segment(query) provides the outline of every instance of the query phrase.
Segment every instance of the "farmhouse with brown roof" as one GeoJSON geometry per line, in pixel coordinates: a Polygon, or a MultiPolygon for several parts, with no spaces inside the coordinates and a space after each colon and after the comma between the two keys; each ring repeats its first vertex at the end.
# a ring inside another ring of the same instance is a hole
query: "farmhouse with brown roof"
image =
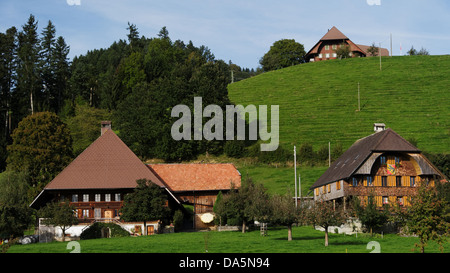
{"type": "MultiPolygon", "coordinates": [[[[336,59],[337,55],[336,50],[344,44],[350,46],[350,57],[366,57],[372,55],[368,52],[369,46],[356,44],[334,26],[312,47],[312,49],[305,55],[305,60],[308,62],[312,62],[325,60],[336,59]]],[[[389,56],[389,52],[386,48],[381,48],[381,56],[389,56]]]]}
{"type": "Polygon", "coordinates": [[[332,164],[322,176],[312,185],[311,190],[314,190],[314,199],[343,203],[346,207],[347,200],[354,196],[362,197],[365,203],[369,196],[374,196],[377,206],[381,207],[385,204],[392,204],[397,202],[401,205],[408,206],[411,196],[417,192],[418,183],[427,182],[434,186],[436,181],[446,181],[445,176],[422,154],[420,150],[399,135],[391,129],[384,129],[384,124],[375,124],[374,128],[377,130],[374,134],[358,140],[332,164]]]}
{"type": "MultiPolygon", "coordinates": [[[[168,198],[168,206],[172,209],[183,209],[181,204],[186,203],[192,204],[198,218],[203,213],[212,212],[212,207],[220,190],[225,191],[230,190],[232,182],[236,187],[240,187],[240,174],[232,164],[166,164],[146,166],[111,129],[111,122],[102,122],[101,136],[88,147],[51,181],[33,201],[29,207],[37,209],[54,200],[58,201],[69,200],[71,205],[73,205],[80,224],[76,227],[71,228],[68,233],[76,236],[80,234],[82,229],[94,222],[103,221],[119,223],[123,226],[127,224],[120,220],[120,210],[123,205],[124,196],[136,188],[138,179],[148,179],[166,191],[168,198]]],[[[150,233],[158,231],[158,221],[147,222],[148,226],[144,227],[142,223],[128,223],[128,229],[132,232],[136,230],[146,230],[150,233]]],[[[200,222],[195,227],[202,227],[200,222]]]]}

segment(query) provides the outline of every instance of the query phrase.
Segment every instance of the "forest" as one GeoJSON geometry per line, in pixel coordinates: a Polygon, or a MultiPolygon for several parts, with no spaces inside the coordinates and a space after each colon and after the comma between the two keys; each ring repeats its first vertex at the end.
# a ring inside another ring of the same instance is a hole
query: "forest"
{"type": "Polygon", "coordinates": [[[136,25],[128,23],[126,38],[115,42],[107,48],[90,50],[85,54],[69,59],[70,46],[65,41],[64,37],[57,35],[56,27],[50,20],[39,34],[38,20],[32,14],[20,29],[13,25],[0,35],[0,172],[6,169],[7,148],[12,142],[11,135],[25,117],[38,112],[53,112],[70,128],[74,157],[81,152],[99,136],[99,121],[106,119],[113,120],[113,130],[117,132],[123,141],[143,160],[150,158],[160,158],[167,161],[189,160],[202,153],[221,154],[226,143],[216,141],[174,141],[170,136],[170,129],[175,119],[171,117],[170,112],[175,105],[182,104],[192,107],[194,96],[202,96],[204,104],[216,104],[222,107],[231,103],[228,98],[227,85],[232,82],[247,78],[258,73],[251,69],[243,69],[229,61],[217,60],[209,48],[203,45],[197,47],[190,41],[186,43],[180,40],[172,41],[166,27],[162,27],[156,37],[148,38],[140,34],[136,25]]]}

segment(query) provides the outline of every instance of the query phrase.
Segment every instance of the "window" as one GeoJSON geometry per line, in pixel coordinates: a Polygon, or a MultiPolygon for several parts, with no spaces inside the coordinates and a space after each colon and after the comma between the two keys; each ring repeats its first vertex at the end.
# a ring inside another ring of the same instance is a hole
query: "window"
{"type": "Polygon", "coordinates": [[[326,53],[326,58],[330,58],[330,54],[328,53],[326,53]]]}
{"type": "Polygon", "coordinates": [[[322,59],[323,57],[323,55],[321,54],[319,54],[319,58],[322,59]]]}
{"type": "Polygon", "coordinates": [[[337,49],[337,45],[332,45],[332,49],[335,50],[337,49]]]}
{"type": "Polygon", "coordinates": [[[333,53],[332,57],[333,56],[335,59],[337,57],[337,53],[333,53]]]}
{"type": "Polygon", "coordinates": [[[100,202],[101,200],[101,194],[95,194],[95,202],[100,202]]]}
{"type": "Polygon", "coordinates": [[[403,197],[397,197],[397,203],[401,206],[403,206],[404,202],[403,204],[403,197]]]}
{"type": "Polygon", "coordinates": [[[121,201],[121,197],[120,193],[116,193],[115,196],[115,201],[121,201]]]}
{"type": "Polygon", "coordinates": [[[416,177],[412,176],[410,178],[410,186],[413,187],[415,186],[415,178],[416,177]]]}
{"type": "Polygon", "coordinates": [[[381,165],[385,165],[386,163],[386,156],[381,156],[380,159],[380,163],[381,165]]]}
{"type": "Polygon", "coordinates": [[[84,218],[88,218],[89,216],[89,210],[88,209],[84,209],[83,212],[83,216],[84,218]]]}
{"type": "Polygon", "coordinates": [[[320,195],[319,194],[319,188],[316,188],[315,191],[316,196],[320,195]]]}
{"type": "Polygon", "coordinates": [[[387,176],[382,176],[382,185],[383,187],[387,187],[387,176]]]}
{"type": "Polygon", "coordinates": [[[89,202],[89,194],[83,194],[83,202],[89,202]]]}
{"type": "Polygon", "coordinates": [[[399,157],[395,157],[395,164],[400,164],[400,158],[399,157]]]}
{"type": "Polygon", "coordinates": [[[342,182],[338,181],[336,183],[336,190],[340,190],[341,188],[341,183],[342,182]]]}
{"type": "Polygon", "coordinates": [[[328,189],[328,193],[332,192],[331,191],[331,184],[329,184],[327,185],[328,189]]]}
{"type": "Polygon", "coordinates": [[[325,48],[325,50],[329,50],[329,45],[326,45],[325,48]]]}
{"type": "Polygon", "coordinates": [[[99,219],[97,218],[101,218],[101,209],[99,208],[95,208],[94,211],[94,218],[99,219]]]}
{"type": "Polygon", "coordinates": [[[371,176],[367,176],[367,186],[373,186],[373,178],[371,176]]]}
{"type": "Polygon", "coordinates": [[[111,200],[111,194],[105,194],[105,200],[106,202],[110,202],[111,200]]]}
{"type": "Polygon", "coordinates": [[[324,185],[323,188],[322,192],[323,192],[324,195],[326,192],[326,185],[324,185]]]}
{"type": "Polygon", "coordinates": [[[359,186],[358,185],[358,181],[357,178],[353,177],[352,181],[352,185],[355,187],[359,186]]]}
{"type": "Polygon", "coordinates": [[[387,196],[383,196],[382,199],[382,204],[385,205],[389,204],[389,198],[387,196]]]}
{"type": "Polygon", "coordinates": [[[72,202],[78,202],[78,194],[73,194],[72,197],[72,202]]]}
{"type": "Polygon", "coordinates": [[[396,185],[397,187],[401,187],[402,185],[402,181],[401,183],[402,177],[400,176],[396,176],[396,185]]]}

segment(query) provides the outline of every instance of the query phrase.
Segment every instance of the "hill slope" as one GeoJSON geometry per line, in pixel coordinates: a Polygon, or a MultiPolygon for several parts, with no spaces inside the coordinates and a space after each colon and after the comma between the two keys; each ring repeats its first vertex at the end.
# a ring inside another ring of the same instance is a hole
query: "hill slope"
{"type": "Polygon", "coordinates": [[[373,133],[373,123],[378,122],[384,123],[406,139],[416,139],[419,148],[424,151],[450,153],[450,56],[403,56],[401,57],[383,57],[382,62],[382,72],[379,66],[379,58],[365,58],[338,60],[304,64],[266,73],[228,85],[229,97],[235,104],[280,105],[280,144],[291,148],[293,144],[311,143],[316,149],[323,145],[341,143],[345,150],[356,140],[373,133]],[[360,103],[361,111],[358,111],[358,82],[360,86],[360,103]]]}

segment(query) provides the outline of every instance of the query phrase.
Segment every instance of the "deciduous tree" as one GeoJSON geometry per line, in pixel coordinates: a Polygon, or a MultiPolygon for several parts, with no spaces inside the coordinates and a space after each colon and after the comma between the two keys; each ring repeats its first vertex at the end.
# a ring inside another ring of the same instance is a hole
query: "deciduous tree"
{"type": "Polygon", "coordinates": [[[331,226],[339,226],[345,223],[347,219],[347,215],[342,208],[338,206],[334,207],[333,203],[328,201],[319,200],[313,203],[315,204],[310,208],[309,213],[309,220],[313,225],[317,225],[325,229],[325,246],[328,246],[329,242],[328,237],[328,228],[331,226]]]}
{"type": "Polygon", "coordinates": [[[445,213],[448,208],[448,204],[444,198],[440,198],[435,187],[427,186],[428,182],[423,180],[420,184],[417,195],[411,197],[411,206],[404,209],[398,206],[394,206],[395,220],[406,227],[409,233],[417,235],[420,241],[414,245],[420,248],[421,253],[425,253],[425,248],[430,240],[436,241],[440,246],[442,252],[443,248],[443,243],[446,239],[445,235],[449,235],[450,225],[445,219],[445,213]]]}
{"type": "Polygon", "coordinates": [[[121,219],[128,222],[135,221],[143,221],[145,233],[146,235],[146,222],[156,220],[167,221],[170,215],[170,210],[167,204],[168,199],[163,189],[149,180],[145,179],[140,179],[135,182],[137,182],[137,186],[132,193],[127,194],[124,199],[124,204],[121,210],[121,219]]]}
{"type": "Polygon", "coordinates": [[[8,167],[12,170],[26,172],[29,174],[31,186],[38,192],[65,167],[70,163],[73,158],[72,145],[72,139],[69,130],[56,114],[48,112],[41,112],[28,116],[22,120],[12,134],[13,143],[7,147],[9,154],[7,160],[8,167]]]}
{"type": "Polygon", "coordinates": [[[60,228],[62,232],[62,237],[64,241],[65,236],[65,232],[72,226],[78,224],[78,220],[74,212],[74,207],[67,201],[63,202],[53,202],[49,203],[39,211],[39,215],[41,218],[45,218],[42,222],[46,225],[50,225],[55,226],[60,228]]]}
{"type": "Polygon", "coordinates": [[[269,51],[261,58],[260,63],[264,71],[269,71],[287,67],[299,64],[304,62],[304,57],[306,54],[303,44],[298,43],[293,39],[284,39],[277,41],[271,46],[269,51]]]}

